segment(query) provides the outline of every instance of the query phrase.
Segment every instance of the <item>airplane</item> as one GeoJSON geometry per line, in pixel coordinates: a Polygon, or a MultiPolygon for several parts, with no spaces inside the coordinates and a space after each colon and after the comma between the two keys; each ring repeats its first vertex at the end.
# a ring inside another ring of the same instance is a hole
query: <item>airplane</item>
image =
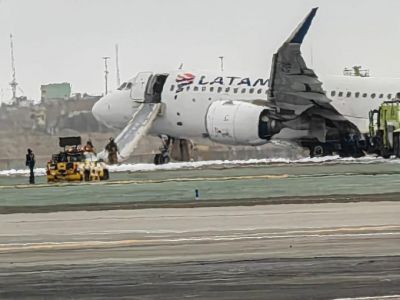
{"type": "MultiPolygon", "coordinates": [[[[270,75],[253,76],[211,71],[177,70],[170,72],[141,72],[123,84],[118,90],[103,97],[94,105],[92,112],[96,119],[107,126],[124,130],[115,140],[121,150],[119,161],[126,159],[134,150],[143,135],[147,134],[164,137],[161,152],[155,155],[154,164],[161,164],[169,162],[170,144],[177,153],[178,160],[186,160],[189,146],[188,139],[208,139],[217,143],[229,145],[256,146],[276,141],[291,141],[309,149],[311,156],[325,156],[336,152],[343,156],[362,156],[371,145],[368,140],[370,110],[376,109],[385,100],[400,96],[400,79],[344,76],[326,76],[319,79],[315,72],[307,67],[300,50],[304,38],[318,9],[314,8],[298,26],[273,57],[270,75]]],[[[103,151],[103,158],[107,157],[103,151]]]]}

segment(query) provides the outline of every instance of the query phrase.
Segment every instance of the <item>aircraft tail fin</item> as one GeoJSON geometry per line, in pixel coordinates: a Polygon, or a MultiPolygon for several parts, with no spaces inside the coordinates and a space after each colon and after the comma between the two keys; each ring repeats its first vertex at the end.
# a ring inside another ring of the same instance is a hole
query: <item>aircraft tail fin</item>
{"type": "Polygon", "coordinates": [[[310,12],[292,33],[287,40],[286,43],[289,43],[302,44],[303,41],[309,29],[318,9],[318,7],[314,8],[310,11],[310,12]]]}

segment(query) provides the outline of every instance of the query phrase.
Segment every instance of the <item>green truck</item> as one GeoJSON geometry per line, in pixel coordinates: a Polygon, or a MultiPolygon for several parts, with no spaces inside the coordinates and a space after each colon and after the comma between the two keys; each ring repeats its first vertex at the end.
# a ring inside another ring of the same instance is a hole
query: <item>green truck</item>
{"type": "Polygon", "coordinates": [[[400,157],[400,100],[396,99],[392,101],[386,101],[382,103],[378,110],[369,111],[369,132],[371,140],[370,141],[375,150],[376,153],[384,158],[388,158],[392,156],[400,157]]]}

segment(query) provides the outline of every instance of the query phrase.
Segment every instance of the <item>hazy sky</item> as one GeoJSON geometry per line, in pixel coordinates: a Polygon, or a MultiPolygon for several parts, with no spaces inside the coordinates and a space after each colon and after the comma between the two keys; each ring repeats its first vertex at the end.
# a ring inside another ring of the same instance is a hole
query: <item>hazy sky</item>
{"type": "Polygon", "coordinates": [[[38,99],[40,95],[40,85],[55,82],[71,82],[74,92],[86,92],[98,94],[104,92],[103,56],[110,56],[110,89],[116,89],[114,44],[118,42],[120,51],[120,70],[122,80],[130,78],[138,72],[148,70],[175,70],[182,61],[186,69],[219,69],[219,56],[225,56],[225,71],[233,75],[255,72],[269,76],[269,68],[272,55],[313,6],[320,6],[319,10],[303,47],[303,53],[309,66],[313,55],[313,65],[318,74],[341,74],[344,67],[359,65],[370,69],[373,76],[400,77],[400,0],[394,0],[192,0],[0,0],[0,59],[1,69],[0,84],[5,101],[11,97],[9,83],[11,79],[9,33],[14,35],[15,55],[18,81],[25,95],[38,99]]]}

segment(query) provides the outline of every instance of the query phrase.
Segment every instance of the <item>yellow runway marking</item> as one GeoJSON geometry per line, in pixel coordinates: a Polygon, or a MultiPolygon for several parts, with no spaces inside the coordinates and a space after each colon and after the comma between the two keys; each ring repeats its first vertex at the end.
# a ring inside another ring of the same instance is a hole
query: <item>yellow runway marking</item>
{"type": "Polygon", "coordinates": [[[175,178],[155,180],[122,180],[118,181],[88,182],[75,182],[44,184],[27,185],[25,184],[9,186],[0,186],[0,190],[3,189],[14,189],[37,188],[55,187],[64,186],[77,186],[100,185],[109,185],[132,184],[146,184],[157,183],[180,182],[184,182],[207,181],[223,181],[232,180],[255,179],[285,179],[293,176],[286,174],[281,175],[259,175],[239,176],[219,177],[185,178],[175,178]]]}
{"type": "MultiPolygon", "coordinates": [[[[0,251],[4,252],[9,251],[38,250],[55,250],[93,247],[114,246],[135,245],[153,243],[174,242],[207,240],[211,240],[215,239],[217,241],[223,239],[243,239],[260,238],[252,234],[245,234],[241,235],[233,234],[229,234],[222,237],[213,235],[205,236],[188,236],[180,237],[178,236],[165,239],[136,239],[107,241],[94,241],[72,242],[58,242],[30,243],[17,245],[11,243],[9,247],[3,244],[0,248],[0,251]]],[[[381,226],[373,226],[336,228],[328,229],[288,231],[268,233],[269,232],[261,232],[257,235],[264,235],[264,238],[270,238],[286,236],[294,238],[299,237],[302,235],[321,235],[325,234],[328,236],[333,233],[335,234],[355,232],[362,234],[361,232],[381,232],[385,230],[396,230],[400,229],[400,225],[383,225],[381,226]]]]}
{"type": "Polygon", "coordinates": [[[120,240],[118,241],[95,241],[75,242],[71,242],[49,243],[25,245],[20,246],[4,247],[0,247],[0,251],[28,250],[45,250],[54,249],[71,248],[88,247],[111,246],[117,246],[128,245],[144,243],[154,242],[158,240],[120,240]]]}

